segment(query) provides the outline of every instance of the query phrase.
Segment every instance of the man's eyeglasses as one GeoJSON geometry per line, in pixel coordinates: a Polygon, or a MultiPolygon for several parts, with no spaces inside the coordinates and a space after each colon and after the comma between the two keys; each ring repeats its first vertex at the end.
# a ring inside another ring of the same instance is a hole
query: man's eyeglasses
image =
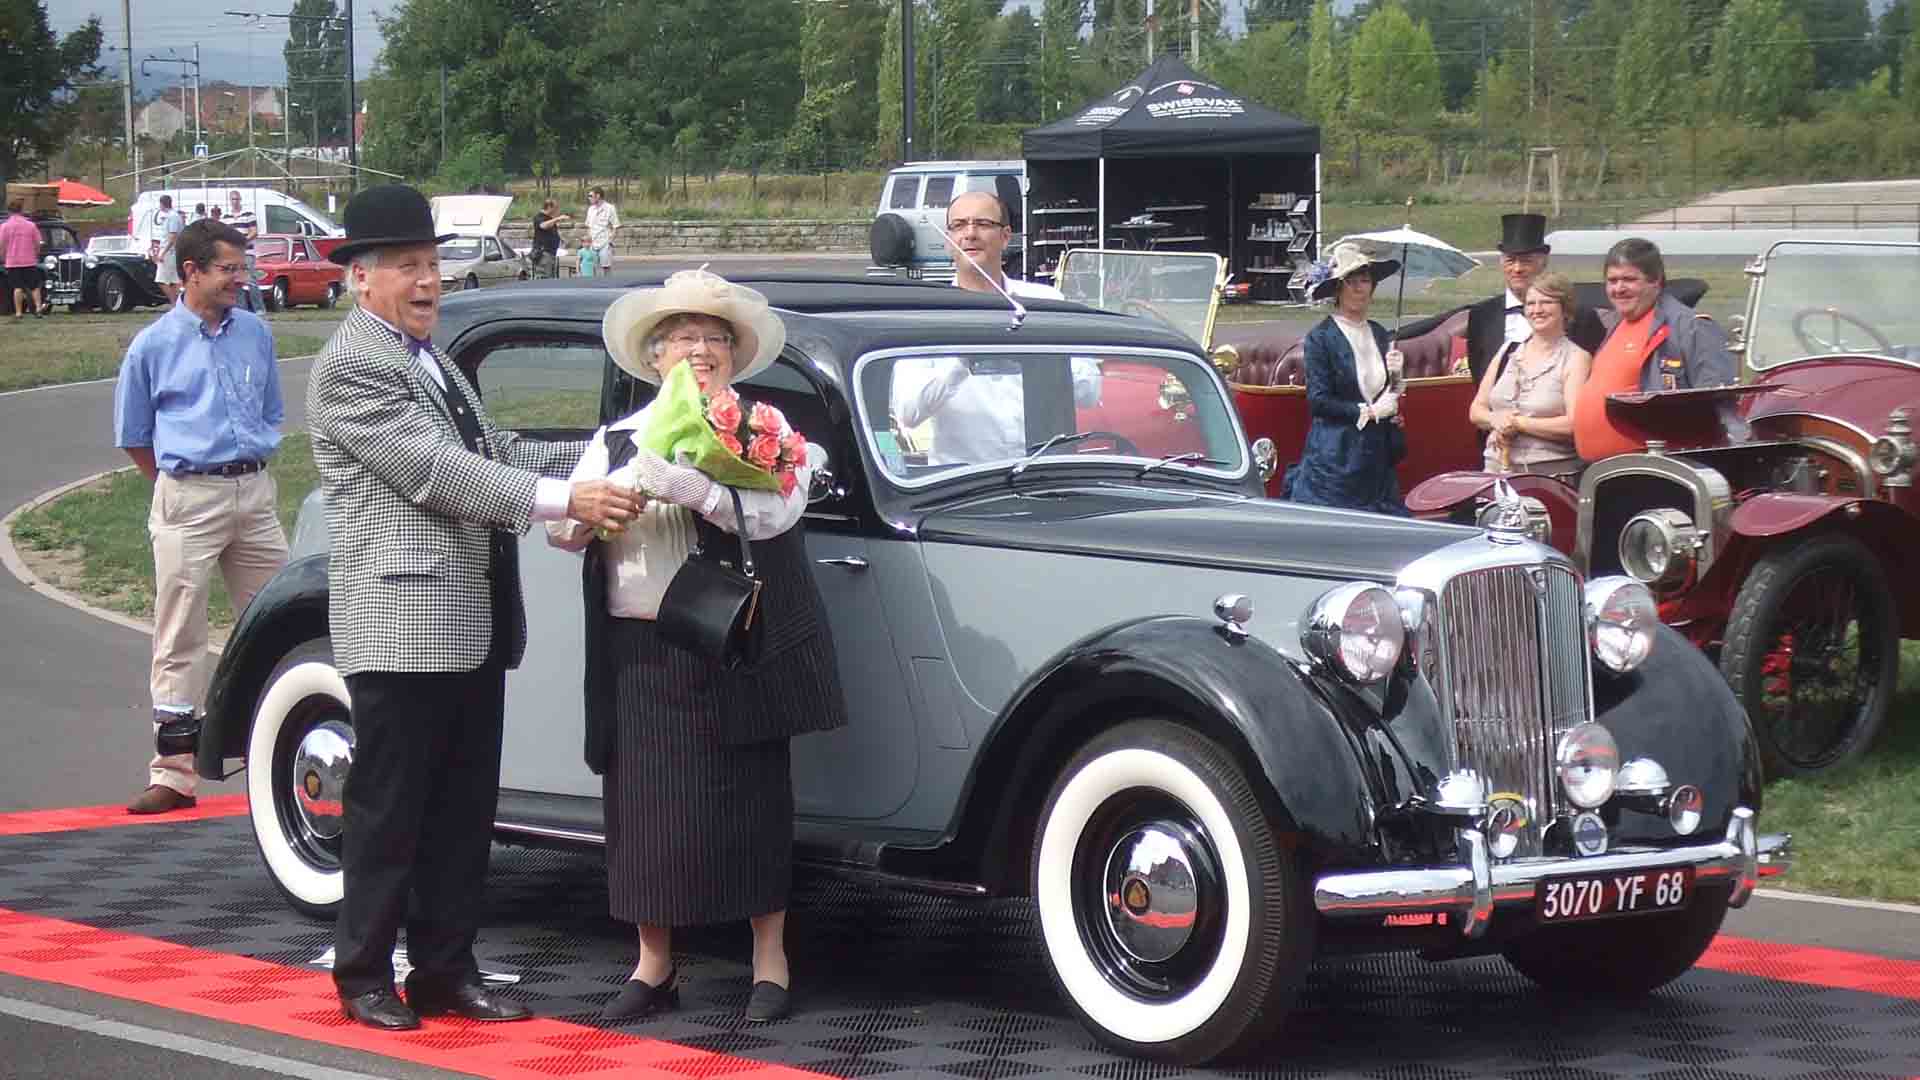
{"type": "Polygon", "coordinates": [[[946,230],[951,233],[958,233],[963,232],[970,228],[985,231],[1007,227],[1007,223],[991,219],[977,218],[964,218],[948,221],[946,230]]]}
{"type": "Polygon", "coordinates": [[[211,263],[204,268],[210,272],[219,272],[231,276],[239,275],[246,271],[247,267],[245,263],[211,263]]]}
{"type": "Polygon", "coordinates": [[[731,333],[699,334],[688,332],[678,332],[669,335],[666,339],[668,343],[676,347],[689,349],[704,342],[706,346],[712,349],[731,348],[735,340],[731,333]]]}

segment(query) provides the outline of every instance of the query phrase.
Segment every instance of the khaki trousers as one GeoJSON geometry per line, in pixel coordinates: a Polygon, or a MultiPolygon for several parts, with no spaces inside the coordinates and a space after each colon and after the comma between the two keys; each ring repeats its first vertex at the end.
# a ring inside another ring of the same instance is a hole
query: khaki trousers
{"type": "MultiPolygon", "coordinates": [[[[181,712],[195,708],[200,691],[199,668],[208,644],[208,591],[212,570],[218,563],[236,615],[287,561],[288,543],[275,511],[276,487],[269,472],[264,469],[240,477],[158,474],[150,509],[149,524],[155,567],[154,631],[150,687],[154,709],[181,712]]],[[[150,784],[167,786],[185,795],[193,795],[198,781],[193,754],[156,755],[150,760],[150,784]]]]}

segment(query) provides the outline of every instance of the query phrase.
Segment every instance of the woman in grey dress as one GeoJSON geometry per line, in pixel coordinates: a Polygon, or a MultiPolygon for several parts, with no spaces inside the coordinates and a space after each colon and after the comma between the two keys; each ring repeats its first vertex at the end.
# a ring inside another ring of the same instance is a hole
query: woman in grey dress
{"type": "MultiPolygon", "coordinates": [[[[612,1022],[638,1019],[678,1004],[670,939],[673,927],[748,919],[753,929],[753,985],[746,1017],[756,1021],[779,1019],[790,1011],[783,922],[790,887],[793,803],[789,759],[790,736],[842,726],[847,719],[824,611],[806,560],[801,523],[811,469],[802,465],[790,493],[741,490],[738,516],[728,489],[691,467],[671,463],[635,444],[652,405],[598,431],[573,477],[625,479],[644,495],[643,509],[623,533],[603,539],[570,521],[548,526],[555,545],[585,552],[587,764],[603,777],[611,913],[638,926],[639,957],[631,977],[602,1013],[612,1022]],[[733,550],[742,531],[751,543],[760,580],[761,645],[755,663],[731,670],[663,641],[655,631],[661,597],[691,549],[733,550]]],[[[602,328],[609,354],[624,371],[656,384],[678,364],[690,364],[704,392],[755,374],[773,363],[785,342],[784,326],[761,294],[700,270],[674,274],[662,288],[634,290],[610,305],[602,328]]]]}
{"type": "Polygon", "coordinates": [[[1575,295],[1570,281],[1563,274],[1545,273],[1534,280],[1524,298],[1524,315],[1533,332],[1527,340],[1506,344],[1488,366],[1469,410],[1469,420],[1488,433],[1485,454],[1487,471],[1503,473],[1541,473],[1564,476],[1578,473],[1581,464],[1574,447],[1572,406],[1590,371],[1591,355],[1565,336],[1574,314],[1575,295]]]}

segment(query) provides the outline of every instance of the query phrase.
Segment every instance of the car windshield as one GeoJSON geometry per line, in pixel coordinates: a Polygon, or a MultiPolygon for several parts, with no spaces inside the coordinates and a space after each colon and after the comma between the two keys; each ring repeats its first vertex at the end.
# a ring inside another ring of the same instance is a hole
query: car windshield
{"type": "Polygon", "coordinates": [[[1789,241],[1774,245],[1768,253],[1747,329],[1748,363],[1756,372],[1802,357],[1842,354],[1871,355],[1920,360],[1920,307],[1913,299],[1920,291],[1920,244],[1882,243],[1820,243],[1789,241]]]}
{"type": "Polygon", "coordinates": [[[1024,348],[998,346],[908,355],[882,355],[864,361],[858,376],[864,421],[879,460],[890,478],[908,488],[930,483],[942,476],[1013,468],[1051,440],[1032,467],[1070,461],[1136,462],[1142,466],[1170,459],[1156,471],[1202,470],[1218,475],[1243,476],[1246,466],[1244,441],[1216,374],[1196,356],[1131,349],[1024,348]]]}
{"type": "Polygon", "coordinates": [[[480,258],[480,240],[470,238],[458,238],[439,245],[439,257],[444,261],[470,260],[480,258]]]}
{"type": "Polygon", "coordinates": [[[1101,309],[1153,319],[1199,342],[1207,342],[1222,261],[1218,255],[1194,253],[1073,250],[1064,255],[1054,282],[1067,299],[1101,309]]]}

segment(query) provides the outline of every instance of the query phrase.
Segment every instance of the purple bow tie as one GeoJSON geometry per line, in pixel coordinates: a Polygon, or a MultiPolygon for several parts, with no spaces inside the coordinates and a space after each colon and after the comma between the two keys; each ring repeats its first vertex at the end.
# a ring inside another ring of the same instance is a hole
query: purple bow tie
{"type": "Polygon", "coordinates": [[[410,355],[416,358],[424,351],[431,355],[430,341],[423,339],[417,339],[402,333],[401,338],[403,343],[410,355]]]}

